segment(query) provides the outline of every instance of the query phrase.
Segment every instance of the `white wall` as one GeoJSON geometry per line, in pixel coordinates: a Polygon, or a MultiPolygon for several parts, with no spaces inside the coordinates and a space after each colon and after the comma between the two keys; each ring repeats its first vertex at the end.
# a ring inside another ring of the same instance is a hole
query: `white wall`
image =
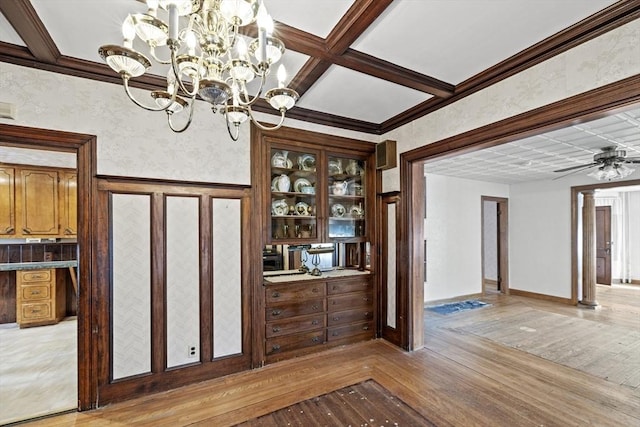
{"type": "Polygon", "coordinates": [[[640,192],[628,192],[629,222],[629,274],[631,280],[640,281],[640,192]]]}
{"type": "Polygon", "coordinates": [[[509,250],[510,288],[565,298],[571,298],[571,186],[595,184],[594,180],[584,175],[579,174],[560,179],[541,181],[512,185],[509,192],[509,250]]]}
{"type": "Polygon", "coordinates": [[[424,301],[431,301],[478,293],[482,292],[481,237],[482,216],[481,211],[481,196],[509,197],[509,189],[507,185],[442,176],[426,173],[427,213],[425,235],[427,242],[427,280],[424,291],[424,301]]]}

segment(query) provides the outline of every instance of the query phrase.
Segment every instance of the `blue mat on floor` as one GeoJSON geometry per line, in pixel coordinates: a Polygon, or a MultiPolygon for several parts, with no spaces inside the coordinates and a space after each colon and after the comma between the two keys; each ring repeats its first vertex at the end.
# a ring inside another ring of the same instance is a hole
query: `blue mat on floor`
{"type": "Polygon", "coordinates": [[[430,310],[443,315],[449,314],[457,312],[479,308],[491,305],[477,300],[466,300],[462,301],[450,303],[427,307],[430,310]]]}

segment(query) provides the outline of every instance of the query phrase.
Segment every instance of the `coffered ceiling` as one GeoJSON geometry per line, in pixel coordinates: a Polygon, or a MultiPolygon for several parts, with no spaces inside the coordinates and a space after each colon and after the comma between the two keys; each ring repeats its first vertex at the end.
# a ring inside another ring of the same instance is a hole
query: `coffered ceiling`
{"type": "MultiPolygon", "coordinates": [[[[290,86],[300,92],[301,98],[288,117],[376,134],[382,134],[614,28],[640,16],[640,2],[603,0],[337,0],[263,0],[276,25],[275,35],[283,40],[288,49],[283,59],[290,77],[290,86]]],[[[103,63],[98,54],[98,47],[105,44],[122,44],[121,24],[128,14],[147,11],[143,0],[0,0],[0,60],[119,84],[119,77],[103,63]]],[[[166,84],[162,77],[151,75],[137,79],[137,86],[149,89],[165,88],[166,84]]],[[[264,103],[258,109],[268,113],[274,111],[264,103]]],[[[256,35],[255,26],[246,30],[247,35],[256,35]]]]}
{"type": "MultiPolygon", "coordinates": [[[[300,101],[286,116],[296,119],[374,134],[382,134],[447,105],[575,46],[640,17],[640,0],[328,0],[263,0],[276,25],[275,35],[283,40],[288,50],[282,60],[288,71],[288,85],[301,93],[300,101]]],[[[119,84],[121,79],[99,58],[98,47],[105,44],[122,44],[121,25],[127,14],[147,11],[143,0],[0,0],[0,61],[119,84]]],[[[492,181],[517,182],[553,176],[549,171],[589,161],[602,146],[625,144],[630,156],[638,156],[638,111],[634,110],[584,125],[441,161],[428,165],[432,172],[452,174],[492,181]]],[[[145,89],[163,89],[166,85],[162,70],[152,69],[152,74],[135,79],[132,85],[145,89]]],[[[263,102],[255,110],[270,113],[274,110],[263,102]]],[[[256,37],[255,27],[247,27],[244,34],[256,37]]],[[[142,46],[133,45],[144,53],[142,46]]]]}

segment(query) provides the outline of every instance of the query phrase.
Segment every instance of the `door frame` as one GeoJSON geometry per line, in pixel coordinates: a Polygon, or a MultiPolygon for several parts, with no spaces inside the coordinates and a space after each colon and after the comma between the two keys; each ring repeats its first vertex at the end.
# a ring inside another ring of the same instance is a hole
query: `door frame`
{"type": "Polygon", "coordinates": [[[481,196],[481,216],[482,220],[481,227],[481,265],[482,293],[485,294],[484,279],[484,272],[485,258],[484,243],[485,237],[484,218],[485,214],[484,207],[484,201],[491,201],[496,202],[497,206],[498,219],[497,226],[497,249],[498,257],[497,261],[498,265],[498,287],[501,294],[509,295],[509,271],[508,267],[509,263],[508,234],[508,199],[503,197],[481,196]]]}
{"type": "MultiPolygon", "coordinates": [[[[601,118],[622,111],[640,103],[640,74],[639,74],[591,90],[493,123],[404,152],[400,154],[400,189],[404,202],[399,220],[406,224],[400,237],[406,261],[398,275],[399,285],[407,290],[409,311],[405,321],[407,325],[405,332],[411,351],[424,346],[422,306],[418,309],[418,302],[422,305],[425,290],[421,282],[415,278],[423,277],[422,242],[416,237],[423,238],[423,233],[418,234],[413,232],[422,229],[423,218],[417,214],[419,205],[424,203],[424,192],[420,193],[418,188],[423,186],[423,163],[428,160],[454,156],[496,146],[534,135],[601,118]]],[[[578,291],[575,282],[571,293],[578,291]]]]}
{"type": "Polygon", "coordinates": [[[97,303],[92,297],[95,291],[92,279],[92,265],[94,256],[92,223],[94,224],[93,194],[95,194],[96,156],[96,135],[91,135],[4,124],[0,124],[0,145],[20,148],[35,149],[73,153],[76,155],[76,167],[78,175],[78,228],[77,243],[82,249],[78,254],[78,281],[80,285],[78,291],[77,340],[78,366],[77,370],[78,392],[78,411],[86,410],[94,408],[97,395],[96,367],[98,358],[96,341],[97,326],[92,321],[97,303]]]}

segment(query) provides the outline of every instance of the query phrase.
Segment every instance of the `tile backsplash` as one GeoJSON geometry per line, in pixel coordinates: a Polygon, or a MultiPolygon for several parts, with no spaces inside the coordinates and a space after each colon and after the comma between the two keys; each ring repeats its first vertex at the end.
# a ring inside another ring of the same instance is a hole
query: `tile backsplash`
{"type": "Polygon", "coordinates": [[[64,261],[77,259],[77,243],[50,243],[46,244],[38,243],[20,243],[18,244],[0,244],[0,263],[40,262],[47,261],[64,261]]]}

